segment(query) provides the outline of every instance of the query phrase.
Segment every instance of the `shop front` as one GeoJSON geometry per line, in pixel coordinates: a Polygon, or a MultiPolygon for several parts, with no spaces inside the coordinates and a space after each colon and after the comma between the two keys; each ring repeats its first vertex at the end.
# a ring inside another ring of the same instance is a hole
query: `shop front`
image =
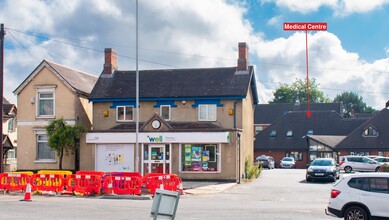
{"type": "MultiPolygon", "coordinates": [[[[227,166],[235,166],[236,156],[235,149],[231,143],[230,132],[175,132],[147,133],[143,132],[138,134],[139,149],[136,149],[136,137],[134,133],[116,132],[89,132],[86,137],[87,144],[95,154],[93,158],[95,170],[109,172],[117,171],[118,172],[131,172],[138,171],[143,175],[149,173],[155,173],[176,174],[190,178],[205,174],[220,174],[222,171],[222,148],[225,148],[224,152],[226,157],[225,164],[227,173],[236,168],[231,169],[227,166]],[[135,169],[138,163],[140,169],[135,169]],[[136,158],[136,152],[140,155],[136,158]]],[[[235,171],[227,175],[232,176],[231,179],[235,178],[235,171]]],[[[213,178],[209,175],[208,178],[213,178]]]]}

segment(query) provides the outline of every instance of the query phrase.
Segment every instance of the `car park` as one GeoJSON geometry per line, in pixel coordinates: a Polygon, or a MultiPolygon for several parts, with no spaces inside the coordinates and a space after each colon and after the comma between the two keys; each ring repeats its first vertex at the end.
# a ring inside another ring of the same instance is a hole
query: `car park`
{"type": "Polygon", "coordinates": [[[284,157],[280,162],[280,168],[294,168],[296,167],[295,163],[295,159],[292,157],[284,157]]]}
{"type": "Polygon", "coordinates": [[[355,174],[346,175],[339,181],[335,184],[331,190],[329,202],[326,212],[327,215],[335,216],[340,218],[344,217],[345,220],[361,219],[365,220],[372,219],[389,219],[389,213],[388,205],[389,197],[389,173],[359,173],[355,174]]]}
{"type": "Polygon", "coordinates": [[[259,162],[259,167],[273,169],[275,168],[275,161],[273,157],[264,155],[263,155],[256,157],[256,162],[259,162]]]}
{"type": "Polygon", "coordinates": [[[348,155],[350,156],[344,156],[341,158],[341,162],[339,164],[340,169],[346,171],[344,172],[349,173],[353,171],[369,171],[378,172],[380,169],[381,164],[378,162],[365,156],[354,156],[348,155]]]}
{"type": "Polygon", "coordinates": [[[307,182],[311,182],[313,180],[327,180],[335,182],[340,177],[340,173],[339,168],[333,158],[318,158],[313,161],[307,169],[306,174],[306,180],[307,182]]]}

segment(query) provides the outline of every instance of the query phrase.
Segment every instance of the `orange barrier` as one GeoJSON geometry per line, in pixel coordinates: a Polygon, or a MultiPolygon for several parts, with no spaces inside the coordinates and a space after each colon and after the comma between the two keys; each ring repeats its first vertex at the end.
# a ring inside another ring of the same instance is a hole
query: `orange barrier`
{"type": "Polygon", "coordinates": [[[81,171],[77,171],[76,174],[92,175],[98,175],[102,176],[105,175],[105,172],[99,171],[93,171],[83,170],[79,170],[81,171]]]}
{"type": "Polygon", "coordinates": [[[138,177],[142,178],[141,174],[138,172],[110,172],[109,175],[114,176],[119,176],[134,177],[138,177]]]}
{"type": "Polygon", "coordinates": [[[35,191],[39,193],[46,192],[51,192],[60,193],[65,190],[64,189],[64,179],[63,175],[57,174],[33,174],[32,177],[31,186],[32,184],[32,191],[35,191]]]}
{"type": "Polygon", "coordinates": [[[181,188],[180,190],[180,186],[182,186],[182,181],[177,175],[173,174],[153,174],[149,173],[151,174],[146,174],[143,178],[143,183],[145,186],[149,191],[149,193],[154,194],[156,190],[162,188],[165,190],[176,191],[180,191],[181,195],[183,192],[181,188]]]}
{"type": "Polygon", "coordinates": [[[4,190],[3,177],[3,173],[0,173],[0,191],[4,191],[5,189],[4,190]]]}
{"type": "Polygon", "coordinates": [[[74,186],[72,186],[72,189],[75,195],[87,196],[91,195],[100,194],[102,176],[100,175],[77,174],[76,174],[75,173],[72,177],[74,182],[74,186]]]}
{"type": "Polygon", "coordinates": [[[1,183],[4,191],[25,191],[29,175],[24,173],[3,173],[1,176],[1,183]]]}
{"type": "Polygon", "coordinates": [[[142,182],[142,178],[137,176],[106,176],[103,181],[103,193],[106,194],[111,194],[111,189],[113,194],[119,194],[140,195],[141,193],[142,182]]]}

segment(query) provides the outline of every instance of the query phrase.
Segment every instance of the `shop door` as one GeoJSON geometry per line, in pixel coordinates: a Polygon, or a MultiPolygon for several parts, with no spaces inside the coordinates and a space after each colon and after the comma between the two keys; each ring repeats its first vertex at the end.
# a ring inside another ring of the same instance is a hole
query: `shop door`
{"type": "Polygon", "coordinates": [[[151,145],[145,146],[144,153],[143,158],[144,156],[144,171],[143,169],[144,174],[149,173],[157,173],[170,174],[170,145],[160,144],[161,145],[152,144],[154,145],[149,144],[151,145]]]}

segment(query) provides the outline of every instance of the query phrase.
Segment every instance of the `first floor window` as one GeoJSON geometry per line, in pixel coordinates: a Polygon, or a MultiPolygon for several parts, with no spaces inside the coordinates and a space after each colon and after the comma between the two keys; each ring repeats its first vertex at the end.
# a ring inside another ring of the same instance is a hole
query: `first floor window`
{"type": "Polygon", "coordinates": [[[219,146],[211,144],[185,144],[181,146],[181,151],[182,171],[199,172],[215,172],[220,171],[219,162],[220,159],[218,155],[219,150],[219,146]]]}
{"type": "Polygon", "coordinates": [[[54,151],[52,151],[48,144],[48,136],[45,134],[38,134],[37,137],[37,160],[46,160],[48,159],[53,160],[54,158],[54,151]]]}
{"type": "Polygon", "coordinates": [[[117,116],[116,120],[119,121],[133,121],[133,106],[118,106],[116,110],[117,114],[117,116]]]}
{"type": "Polygon", "coordinates": [[[217,108],[215,104],[210,104],[212,105],[198,105],[199,113],[199,121],[216,121],[217,117],[217,108]]]}
{"type": "Polygon", "coordinates": [[[45,91],[43,92],[38,92],[37,111],[37,116],[54,116],[54,92],[45,91]]]}
{"type": "Polygon", "coordinates": [[[171,120],[170,119],[170,111],[171,113],[170,105],[161,105],[160,110],[160,114],[161,118],[165,119],[167,121],[171,120]]]}
{"type": "Polygon", "coordinates": [[[303,159],[303,153],[301,152],[296,151],[292,151],[290,152],[286,152],[285,155],[287,157],[294,157],[296,161],[302,161],[303,159]]]}

